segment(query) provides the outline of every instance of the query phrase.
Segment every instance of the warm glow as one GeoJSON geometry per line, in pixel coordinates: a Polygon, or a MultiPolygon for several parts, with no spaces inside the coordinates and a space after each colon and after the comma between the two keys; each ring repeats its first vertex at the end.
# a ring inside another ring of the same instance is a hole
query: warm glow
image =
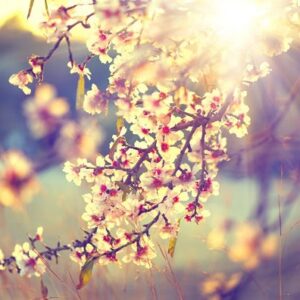
{"type": "MultiPolygon", "coordinates": [[[[11,0],[13,1],[0,0],[0,4],[1,8],[0,13],[0,28],[8,21],[13,18],[18,18],[18,24],[14,23],[19,29],[32,32],[33,34],[43,38],[43,35],[40,29],[39,24],[45,20],[45,16],[46,14],[44,1],[34,1],[32,12],[30,18],[27,20],[26,18],[28,11],[30,1],[23,1],[11,0]]],[[[73,0],[52,0],[48,2],[50,12],[54,8],[64,5],[66,6],[75,4],[73,0]]],[[[75,30],[73,35],[76,40],[85,40],[85,36],[82,34],[82,30],[78,29],[80,30],[75,30]]],[[[90,3],[90,0],[79,0],[75,3],[90,3]]],[[[90,7],[82,6],[81,5],[80,10],[83,14],[85,10],[90,7]]]]}
{"type": "Polygon", "coordinates": [[[223,35],[235,35],[243,33],[249,31],[253,25],[257,11],[257,7],[256,7],[248,1],[238,0],[231,0],[227,1],[218,1],[217,10],[216,8],[215,25],[217,30],[223,35]]]}
{"type": "MultiPolygon", "coordinates": [[[[41,35],[39,27],[38,28],[39,23],[43,21],[45,16],[45,10],[44,1],[35,1],[33,7],[31,16],[29,20],[25,19],[28,11],[30,1],[21,1],[11,0],[13,1],[0,0],[1,9],[0,12],[0,27],[4,25],[10,18],[18,17],[19,22],[18,26],[22,29],[30,31],[37,35],[41,35]]],[[[49,1],[51,8],[53,3],[58,5],[63,3],[67,1],[49,1]]]]}
{"type": "Polygon", "coordinates": [[[221,39],[226,39],[227,41],[231,41],[240,42],[248,37],[254,34],[263,14],[263,5],[256,1],[252,0],[228,0],[224,1],[216,0],[212,2],[212,4],[210,16],[212,29],[217,33],[221,39]]]}

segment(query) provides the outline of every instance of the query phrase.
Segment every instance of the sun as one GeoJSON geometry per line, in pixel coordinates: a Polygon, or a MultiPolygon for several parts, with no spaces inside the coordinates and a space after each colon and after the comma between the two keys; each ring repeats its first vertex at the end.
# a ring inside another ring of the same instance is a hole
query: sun
{"type": "Polygon", "coordinates": [[[219,34],[223,36],[234,35],[234,36],[249,32],[253,26],[255,22],[255,18],[259,10],[257,6],[252,3],[248,1],[238,0],[229,0],[225,1],[216,1],[218,2],[215,8],[216,15],[213,18],[214,25],[219,34]]]}
{"type": "Polygon", "coordinates": [[[218,0],[213,0],[211,3],[209,17],[211,21],[210,25],[220,39],[225,41],[238,43],[240,44],[247,40],[251,36],[255,35],[256,31],[259,30],[259,25],[263,17],[265,10],[265,6],[261,2],[253,0],[228,0],[224,1],[218,0]]]}

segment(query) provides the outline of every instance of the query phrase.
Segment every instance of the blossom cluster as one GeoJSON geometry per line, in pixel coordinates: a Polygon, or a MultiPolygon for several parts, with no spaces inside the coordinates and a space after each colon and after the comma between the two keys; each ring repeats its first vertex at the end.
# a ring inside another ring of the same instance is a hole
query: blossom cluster
{"type": "Polygon", "coordinates": [[[37,138],[41,138],[46,136],[58,128],[59,124],[69,111],[69,106],[65,99],[56,97],[54,88],[50,85],[45,84],[41,85],[36,89],[34,98],[29,98],[26,102],[24,106],[24,111],[28,121],[33,136],[37,138]]]}
{"type": "Polygon", "coordinates": [[[42,241],[43,229],[42,227],[39,227],[34,237],[30,239],[31,243],[26,242],[21,245],[20,244],[16,244],[11,256],[4,258],[4,255],[1,249],[0,251],[0,270],[8,269],[9,271],[13,271],[13,263],[21,276],[26,276],[31,277],[32,275],[36,276],[40,276],[42,274],[46,271],[46,266],[43,258],[37,251],[34,246],[37,241],[42,241]]]}
{"type": "MultiPolygon", "coordinates": [[[[275,15],[270,7],[271,1],[264,1],[261,13],[257,16],[256,23],[262,30],[254,35],[252,45],[246,43],[241,50],[235,43],[219,38],[219,32],[208,20],[212,10],[209,1],[151,1],[114,1],[95,1],[92,11],[80,17],[73,11],[76,7],[58,7],[41,26],[48,33],[48,39],[55,42],[54,47],[47,56],[28,61],[32,67],[29,71],[23,70],[11,77],[9,82],[20,87],[25,93],[29,92],[28,84],[35,78],[40,80],[44,65],[64,38],[68,44],[71,73],[78,73],[80,80],[91,75],[86,63],[97,56],[101,63],[109,64],[110,73],[108,86],[102,90],[94,83],[84,96],[82,108],[85,112],[93,115],[107,113],[110,106],[115,105],[117,119],[116,134],[112,136],[108,154],[98,154],[96,159],[90,160],[82,153],[77,160],[67,161],[64,167],[67,180],[79,185],[86,183],[91,189],[83,196],[86,206],[82,218],[93,234],[87,243],[72,252],[72,259],[83,266],[90,257],[97,258],[101,264],[130,262],[150,268],[156,252],[149,230],[156,229],[161,238],[168,239],[178,236],[179,220],[184,219],[188,222],[201,223],[210,213],[205,208],[205,203],[211,196],[220,194],[217,178],[220,163],[228,160],[226,130],[240,138],[246,135],[250,122],[249,109],[246,103],[247,86],[270,73],[270,67],[264,60],[258,63],[250,60],[254,54],[260,57],[277,55],[288,50],[295,36],[294,26],[290,26],[290,22],[299,12],[294,4],[281,1],[275,15]],[[87,59],[80,64],[73,60],[70,41],[70,31],[76,26],[83,26],[87,33],[86,45],[89,52],[87,59]]],[[[32,109],[30,104],[32,128],[40,121],[39,130],[33,129],[39,135],[50,129],[57,115],[64,115],[66,108],[59,99],[53,100],[46,105],[47,117],[40,115],[40,105],[32,109]]],[[[66,151],[72,147],[69,143],[66,151]]]]}
{"type": "Polygon", "coordinates": [[[28,126],[33,137],[46,144],[48,149],[46,153],[45,157],[39,157],[33,161],[19,150],[13,149],[3,151],[0,155],[0,205],[17,208],[21,207],[35,196],[39,190],[39,184],[36,176],[36,172],[41,170],[52,162],[56,163],[66,159],[71,159],[80,156],[89,158],[94,157],[103,138],[101,129],[97,122],[89,118],[83,117],[78,120],[71,117],[69,111],[69,105],[66,99],[61,97],[57,97],[55,88],[51,85],[47,84],[41,84],[36,88],[34,96],[26,100],[23,107],[28,126]]]}
{"type": "Polygon", "coordinates": [[[205,295],[209,300],[218,300],[222,299],[232,291],[240,282],[242,278],[242,274],[240,273],[235,273],[229,276],[224,275],[226,274],[220,273],[215,273],[210,275],[201,283],[200,287],[201,293],[205,295]]]}
{"type": "Polygon", "coordinates": [[[207,235],[207,244],[209,249],[214,250],[225,250],[229,258],[232,262],[239,263],[245,270],[250,271],[258,267],[260,263],[264,260],[272,258],[277,253],[278,239],[277,234],[268,233],[264,233],[257,223],[253,222],[236,223],[232,221],[231,222],[227,222],[221,226],[217,226],[207,235]]]}
{"type": "Polygon", "coordinates": [[[33,97],[26,100],[24,106],[24,111],[30,131],[35,138],[40,139],[54,137],[55,143],[54,147],[59,156],[65,159],[71,159],[80,156],[89,158],[94,156],[97,151],[98,147],[102,140],[101,130],[96,122],[88,118],[82,118],[78,121],[72,119],[69,113],[69,104],[65,98],[57,97],[55,88],[51,85],[47,84],[40,84],[37,88],[33,97]]]}
{"type": "Polygon", "coordinates": [[[23,203],[28,201],[39,191],[39,187],[32,164],[26,156],[20,152],[15,150],[12,150],[5,152],[1,155],[0,176],[0,204],[6,206],[21,207],[23,203]]]}
{"type": "MultiPolygon", "coordinates": [[[[159,217],[154,225],[162,237],[168,238],[175,237],[179,231],[178,220],[182,218],[198,223],[210,214],[203,205],[210,197],[219,193],[219,185],[216,179],[220,162],[227,160],[226,140],[222,131],[227,130],[238,137],[244,136],[250,123],[249,110],[245,102],[247,85],[270,73],[270,66],[263,62],[256,67],[245,60],[240,70],[239,79],[229,89],[227,83],[232,79],[219,75],[226,73],[227,65],[212,51],[201,66],[202,51],[212,42],[200,34],[189,29],[183,37],[175,23],[175,17],[188,18],[187,24],[193,21],[184,12],[191,4],[176,4],[136,2],[123,2],[115,1],[106,5],[102,2],[97,5],[96,19],[92,26],[92,35],[87,42],[88,49],[104,63],[110,63],[111,76],[106,90],[100,90],[94,83],[84,98],[83,108],[87,113],[94,114],[104,113],[111,102],[117,106],[117,114],[125,125],[114,135],[107,155],[99,155],[94,163],[80,159],[76,163],[66,162],[64,170],[67,174],[67,179],[79,185],[84,181],[91,185],[91,192],[83,196],[86,203],[86,209],[82,217],[89,229],[98,228],[95,238],[95,245],[99,252],[108,252],[118,247],[117,241],[122,244],[128,243],[127,236],[134,236],[136,228],[159,213],[159,217]],[[171,32],[164,32],[166,18],[173,27],[171,32]]],[[[143,248],[140,241],[133,245],[133,256],[143,253],[146,257],[148,252],[138,251],[143,248]]],[[[128,262],[126,252],[113,257],[112,261],[128,262]]],[[[149,253],[146,266],[150,267],[153,255],[149,253]]],[[[153,248],[148,238],[144,241],[149,249],[153,248]]]]}

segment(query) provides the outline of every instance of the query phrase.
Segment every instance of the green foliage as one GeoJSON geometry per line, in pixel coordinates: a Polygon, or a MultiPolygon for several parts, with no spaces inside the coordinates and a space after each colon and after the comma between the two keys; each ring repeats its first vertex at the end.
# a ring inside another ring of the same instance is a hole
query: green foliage
{"type": "Polygon", "coordinates": [[[32,10],[34,2],[34,0],[30,0],[29,7],[27,15],[27,19],[30,17],[32,10]]]}
{"type": "Polygon", "coordinates": [[[91,280],[93,267],[96,260],[95,258],[92,258],[86,261],[86,262],[81,269],[81,271],[79,277],[79,282],[76,288],[79,289],[80,289],[87,284],[91,280]]]}
{"type": "Polygon", "coordinates": [[[76,103],[76,107],[78,110],[83,108],[83,104],[85,92],[85,79],[83,74],[79,74],[79,77],[77,85],[76,103]]]}

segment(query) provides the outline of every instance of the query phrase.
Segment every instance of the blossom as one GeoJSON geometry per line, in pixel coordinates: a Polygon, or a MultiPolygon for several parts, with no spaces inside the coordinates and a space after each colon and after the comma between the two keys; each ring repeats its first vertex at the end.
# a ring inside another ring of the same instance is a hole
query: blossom
{"type": "Polygon", "coordinates": [[[173,237],[177,236],[179,229],[179,227],[178,222],[174,224],[164,224],[160,229],[160,237],[163,239],[171,239],[169,238],[173,237]]]}
{"type": "Polygon", "coordinates": [[[277,237],[271,234],[265,236],[262,232],[261,228],[256,224],[244,223],[236,226],[234,233],[235,237],[235,241],[230,245],[228,254],[230,259],[236,262],[240,263],[247,269],[251,270],[257,267],[260,262],[264,259],[267,259],[275,255],[277,248],[277,237]]]}
{"type": "Polygon", "coordinates": [[[34,238],[36,241],[43,241],[43,229],[44,231],[43,226],[42,228],[41,226],[37,228],[36,234],[34,238]]]}
{"type": "Polygon", "coordinates": [[[40,27],[44,33],[47,37],[47,41],[52,42],[59,38],[64,34],[67,32],[67,26],[72,23],[72,18],[69,13],[65,6],[61,6],[51,11],[49,16],[48,19],[40,24],[40,27]]]}
{"type": "Polygon", "coordinates": [[[122,24],[122,22],[121,22],[124,17],[123,13],[124,9],[121,2],[117,0],[106,0],[101,2],[97,2],[96,6],[96,10],[98,14],[99,19],[103,20],[102,23],[102,27],[105,29],[109,29],[113,27],[113,25],[117,27],[118,29],[118,24],[122,24]]]}
{"type": "Polygon", "coordinates": [[[63,170],[66,174],[66,179],[70,182],[74,182],[77,186],[81,185],[82,180],[87,176],[88,176],[87,170],[92,170],[93,166],[92,164],[88,163],[86,159],[77,159],[77,160],[76,164],[74,164],[69,161],[65,162],[63,170]]]}
{"type": "Polygon", "coordinates": [[[255,66],[251,64],[247,65],[246,70],[244,77],[244,82],[249,83],[249,82],[251,83],[256,81],[259,79],[264,77],[268,75],[271,71],[270,65],[266,62],[264,62],[258,68],[255,66]]]}
{"type": "Polygon", "coordinates": [[[162,124],[158,126],[157,139],[160,142],[165,142],[169,144],[169,145],[173,145],[179,141],[183,139],[184,136],[182,132],[175,132],[170,129],[174,126],[175,126],[179,119],[173,115],[172,114],[169,120],[162,120],[163,122],[162,124]]]}
{"type": "Polygon", "coordinates": [[[72,121],[71,120],[64,123],[60,130],[58,138],[55,145],[58,152],[63,158],[70,159],[78,157],[83,157],[90,158],[96,155],[98,146],[100,145],[103,139],[103,133],[98,123],[89,119],[82,119],[78,122],[72,121]]]}
{"type": "Polygon", "coordinates": [[[91,90],[88,91],[84,98],[83,107],[84,110],[92,115],[97,114],[104,112],[107,112],[108,108],[109,95],[105,93],[100,91],[95,84],[93,84],[91,90]]]}
{"type": "Polygon", "coordinates": [[[236,136],[240,138],[247,134],[247,129],[250,124],[251,118],[248,116],[249,108],[244,102],[247,95],[247,91],[241,91],[237,88],[234,93],[234,98],[232,102],[228,111],[228,113],[225,118],[225,125],[228,129],[229,127],[229,132],[236,135],[236,136]]]}
{"type": "Polygon", "coordinates": [[[208,178],[203,182],[197,181],[195,185],[195,187],[193,191],[192,190],[192,195],[195,196],[197,195],[199,188],[199,187],[202,183],[202,190],[199,198],[201,202],[206,202],[209,197],[213,195],[216,196],[220,195],[219,194],[219,189],[220,185],[218,181],[214,180],[210,179],[212,178],[208,178]]]}
{"type": "Polygon", "coordinates": [[[22,246],[18,244],[15,246],[14,251],[12,254],[14,257],[16,261],[16,265],[17,265],[20,271],[20,275],[30,277],[34,275],[38,277],[43,274],[46,270],[46,267],[44,263],[40,257],[38,253],[31,249],[29,243],[23,243],[23,245],[22,246]]]}
{"type": "Polygon", "coordinates": [[[122,259],[124,263],[127,263],[131,261],[137,265],[139,266],[143,266],[149,270],[152,266],[152,261],[156,256],[156,254],[154,250],[154,245],[149,239],[145,237],[140,242],[140,244],[135,244],[132,246],[132,250],[133,250],[129,255],[125,255],[122,259]]]}
{"type": "Polygon", "coordinates": [[[203,109],[206,114],[210,112],[211,111],[216,111],[220,109],[224,103],[224,95],[222,95],[221,91],[217,89],[212,90],[214,91],[205,94],[204,97],[204,98],[201,103],[203,107],[203,109]]]}
{"type": "Polygon", "coordinates": [[[93,228],[96,226],[98,227],[104,224],[103,220],[104,220],[103,214],[98,205],[93,203],[89,203],[85,208],[85,212],[82,214],[82,218],[87,224],[88,228],[93,228]]]}
{"type": "Polygon", "coordinates": [[[92,228],[96,226],[101,227],[105,226],[110,229],[120,225],[126,213],[125,207],[122,205],[122,201],[121,192],[114,188],[106,188],[102,186],[99,188],[105,190],[94,196],[92,203],[87,204],[85,208],[86,212],[82,215],[82,219],[88,223],[88,227],[92,228]],[[105,222],[102,221],[105,220],[105,222]]]}
{"type": "Polygon", "coordinates": [[[133,123],[130,128],[131,132],[136,135],[144,139],[147,143],[149,145],[154,141],[153,137],[151,134],[154,128],[153,129],[153,124],[150,119],[144,118],[140,118],[138,122],[133,123]]]}
{"type": "Polygon", "coordinates": [[[36,194],[39,189],[38,185],[31,162],[20,152],[16,150],[11,150],[3,154],[2,159],[2,165],[0,169],[0,203],[6,206],[13,206],[18,207],[22,205],[23,203],[28,201],[36,194]]]}
{"type": "Polygon", "coordinates": [[[86,262],[92,255],[94,251],[94,247],[89,243],[84,247],[77,247],[74,249],[70,255],[70,259],[81,266],[83,266],[86,262]]]}
{"type": "Polygon", "coordinates": [[[31,89],[26,86],[31,83],[33,81],[33,77],[29,72],[25,70],[21,70],[16,74],[11,75],[9,79],[9,83],[17,86],[27,95],[31,93],[31,89]]]}
{"type": "Polygon", "coordinates": [[[37,76],[40,76],[43,71],[44,62],[43,58],[36,55],[32,55],[29,59],[28,61],[32,68],[32,72],[37,76]]]}
{"type": "Polygon", "coordinates": [[[163,199],[161,204],[160,205],[160,212],[165,215],[170,222],[176,223],[177,219],[181,216],[185,210],[185,207],[184,202],[188,201],[189,197],[188,193],[184,191],[182,187],[180,185],[176,185],[172,190],[170,190],[166,188],[162,188],[160,189],[158,194],[160,199],[163,199]]]}
{"type": "Polygon", "coordinates": [[[170,146],[170,144],[166,142],[162,142],[158,144],[158,151],[162,158],[168,163],[174,162],[177,158],[180,153],[180,149],[179,148],[174,146],[170,146]]]}
{"type": "Polygon", "coordinates": [[[44,137],[59,128],[59,126],[63,119],[69,111],[69,106],[67,102],[64,98],[60,98],[56,97],[56,91],[51,85],[43,84],[36,89],[34,97],[27,100],[24,105],[24,111],[28,121],[31,130],[35,137],[40,138],[44,137]]]}
{"type": "Polygon", "coordinates": [[[151,189],[159,189],[162,187],[167,185],[167,183],[171,181],[171,175],[172,169],[170,169],[166,166],[162,167],[162,162],[158,163],[154,162],[150,163],[151,162],[145,162],[145,165],[148,171],[144,172],[141,176],[140,179],[143,185],[151,189]]]}
{"type": "Polygon", "coordinates": [[[110,33],[102,30],[101,29],[97,27],[94,32],[87,41],[87,47],[90,52],[98,56],[101,62],[105,64],[106,63],[110,63],[112,60],[108,53],[110,45],[111,40],[110,33]]]}
{"type": "Polygon", "coordinates": [[[70,73],[73,74],[78,74],[84,76],[86,76],[90,81],[91,77],[91,73],[89,69],[84,65],[77,64],[74,62],[70,62],[69,61],[68,66],[70,69],[70,73]]]}
{"type": "Polygon", "coordinates": [[[222,299],[222,294],[229,292],[235,288],[238,285],[242,278],[242,274],[240,273],[235,273],[231,275],[227,276],[225,274],[221,273],[215,273],[209,275],[201,282],[200,287],[201,292],[209,299],[213,300],[222,299]]]}
{"type": "Polygon", "coordinates": [[[153,112],[155,109],[155,114],[159,115],[160,114],[166,114],[169,112],[171,103],[172,103],[172,97],[171,97],[166,94],[162,92],[160,93],[156,92],[151,95],[145,95],[143,98],[143,102],[144,108],[146,111],[153,112]]]}

